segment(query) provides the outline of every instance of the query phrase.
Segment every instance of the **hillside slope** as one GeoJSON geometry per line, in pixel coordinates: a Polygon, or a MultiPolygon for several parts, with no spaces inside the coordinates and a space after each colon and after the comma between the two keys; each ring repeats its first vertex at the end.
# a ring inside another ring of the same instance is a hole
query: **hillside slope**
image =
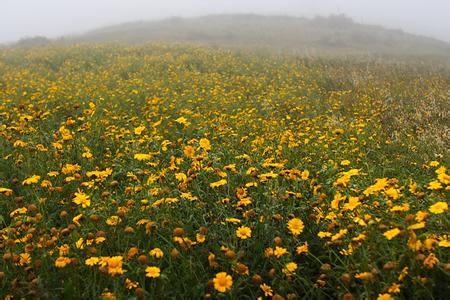
{"type": "Polygon", "coordinates": [[[98,29],[80,35],[63,37],[60,41],[69,42],[122,42],[131,43],[154,42],[168,42],[195,43],[220,46],[272,48],[305,52],[360,53],[375,53],[450,56],[450,44],[435,39],[406,33],[399,30],[391,30],[376,26],[359,24],[344,16],[317,17],[313,19],[281,16],[239,15],[209,15],[209,16],[190,18],[171,18],[159,21],[151,21],[128,23],[98,29]]]}

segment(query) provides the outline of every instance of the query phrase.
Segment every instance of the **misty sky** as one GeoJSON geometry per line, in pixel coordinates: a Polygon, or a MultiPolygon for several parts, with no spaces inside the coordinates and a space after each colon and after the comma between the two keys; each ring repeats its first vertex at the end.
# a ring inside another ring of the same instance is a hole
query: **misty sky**
{"type": "Polygon", "coordinates": [[[444,0],[0,0],[0,42],[13,41],[26,36],[42,35],[50,37],[56,37],[66,34],[82,32],[102,26],[137,20],[151,20],[174,16],[193,16],[223,13],[241,13],[282,14],[298,16],[308,16],[336,14],[343,13],[362,23],[383,25],[389,28],[398,28],[410,32],[435,37],[450,42],[450,0],[444,0]]]}

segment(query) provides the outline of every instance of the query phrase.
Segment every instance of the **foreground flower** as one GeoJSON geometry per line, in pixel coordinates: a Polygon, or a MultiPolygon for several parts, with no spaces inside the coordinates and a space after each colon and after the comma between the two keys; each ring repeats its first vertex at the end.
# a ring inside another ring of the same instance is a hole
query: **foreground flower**
{"type": "Polygon", "coordinates": [[[142,133],[146,128],[145,126],[141,125],[141,126],[134,128],[134,133],[137,135],[141,135],[142,133]]]}
{"type": "Polygon", "coordinates": [[[288,276],[290,276],[294,275],[296,270],[297,270],[298,266],[295,262],[291,262],[286,264],[282,271],[284,271],[282,272],[288,276]]]}
{"type": "Polygon", "coordinates": [[[91,202],[90,201],[89,196],[84,193],[79,191],[75,193],[75,196],[72,201],[78,205],[82,205],[83,208],[90,206],[91,202]]]}
{"type": "Polygon", "coordinates": [[[98,263],[100,259],[97,257],[91,257],[87,259],[86,258],[85,263],[86,265],[91,266],[98,264],[98,263]]]}
{"type": "Polygon", "coordinates": [[[293,235],[296,236],[302,233],[304,228],[304,224],[301,219],[297,218],[292,218],[294,219],[289,220],[288,224],[288,228],[293,235]]]}
{"type": "Polygon", "coordinates": [[[400,233],[400,230],[398,228],[394,228],[394,229],[389,230],[384,233],[383,235],[389,240],[390,240],[396,236],[400,233]]]}
{"type": "Polygon", "coordinates": [[[437,180],[430,182],[427,187],[427,189],[432,190],[437,190],[442,189],[442,184],[437,180]]]}
{"type": "Polygon", "coordinates": [[[350,161],[348,160],[343,160],[340,162],[341,166],[346,166],[350,165],[350,161]]]}
{"type": "Polygon", "coordinates": [[[143,161],[150,160],[152,157],[153,156],[149,154],[145,154],[139,153],[134,155],[134,159],[141,161],[143,161]]]}
{"type": "Polygon", "coordinates": [[[213,280],[214,286],[214,287],[216,290],[222,293],[226,292],[231,289],[233,282],[232,277],[225,272],[218,272],[213,280]]]}
{"type": "Polygon", "coordinates": [[[308,243],[306,241],[305,244],[301,246],[298,246],[296,249],[296,253],[299,255],[303,253],[308,253],[309,249],[308,243]]]}
{"type": "Polygon", "coordinates": [[[37,175],[33,175],[33,176],[26,178],[22,183],[22,185],[30,185],[36,183],[40,180],[41,177],[37,175]]]}
{"type": "Polygon", "coordinates": [[[430,253],[424,261],[423,264],[428,268],[432,268],[439,263],[439,261],[436,257],[434,253],[430,253]]]}
{"type": "Polygon", "coordinates": [[[199,144],[201,148],[207,151],[210,151],[211,149],[211,145],[209,140],[205,138],[201,138],[203,139],[200,139],[199,144]]]}
{"type": "Polygon", "coordinates": [[[445,202],[437,202],[429,207],[429,211],[433,213],[434,214],[440,214],[448,210],[448,204],[445,202]]]}
{"type": "Polygon", "coordinates": [[[161,272],[159,267],[154,266],[150,266],[145,269],[146,275],[144,276],[151,278],[158,278],[160,276],[160,272],[161,272]]]}
{"type": "Polygon", "coordinates": [[[363,272],[358,274],[357,275],[356,273],[355,278],[365,281],[369,281],[373,279],[373,274],[370,272],[363,272]]]}
{"type": "Polygon", "coordinates": [[[210,183],[210,187],[214,188],[217,187],[223,186],[223,185],[227,184],[227,180],[226,179],[222,179],[216,182],[210,183]]]}
{"type": "Polygon", "coordinates": [[[112,300],[116,300],[117,298],[114,293],[110,292],[106,290],[107,291],[104,291],[101,295],[101,299],[112,300]]]}
{"type": "Polygon", "coordinates": [[[240,226],[236,231],[236,236],[240,238],[241,239],[246,239],[251,237],[251,234],[252,232],[250,228],[245,226],[240,226]]]}
{"type": "Polygon", "coordinates": [[[162,258],[164,255],[163,251],[159,248],[155,248],[153,249],[149,252],[150,256],[158,258],[162,258]]]}
{"type": "Polygon", "coordinates": [[[260,285],[260,287],[264,293],[264,296],[268,297],[269,296],[273,296],[273,292],[272,288],[268,285],[264,283],[260,285]]]}
{"type": "Polygon", "coordinates": [[[19,265],[23,266],[24,265],[30,264],[31,262],[31,257],[29,253],[22,253],[21,255],[20,253],[20,258],[19,265]]]}
{"type": "Polygon", "coordinates": [[[18,214],[24,214],[29,210],[25,207],[21,207],[21,208],[16,209],[10,213],[10,217],[13,217],[18,214]]]}
{"type": "Polygon", "coordinates": [[[279,258],[284,255],[288,252],[287,249],[282,247],[276,246],[274,251],[273,252],[274,255],[278,258],[279,258]]]}
{"type": "Polygon", "coordinates": [[[127,289],[130,289],[137,288],[139,284],[140,283],[130,280],[128,277],[125,281],[125,285],[127,289]]]}
{"type": "Polygon", "coordinates": [[[121,256],[115,256],[107,259],[107,262],[108,274],[113,275],[120,275],[124,273],[126,271],[122,269],[122,263],[123,257],[121,256]]]}
{"type": "Polygon", "coordinates": [[[71,263],[71,259],[67,257],[58,257],[55,262],[55,266],[59,268],[62,268],[71,263]]]}
{"type": "Polygon", "coordinates": [[[389,300],[394,299],[389,295],[391,294],[386,293],[384,294],[379,294],[377,298],[377,300],[389,300]]]}
{"type": "Polygon", "coordinates": [[[0,188],[0,194],[4,194],[6,196],[11,196],[13,192],[13,190],[6,188],[0,188]]]}

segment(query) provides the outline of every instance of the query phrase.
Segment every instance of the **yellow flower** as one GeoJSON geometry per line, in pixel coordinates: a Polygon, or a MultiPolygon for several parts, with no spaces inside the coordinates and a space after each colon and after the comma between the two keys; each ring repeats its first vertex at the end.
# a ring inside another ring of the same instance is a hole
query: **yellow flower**
{"type": "Polygon", "coordinates": [[[227,180],[225,179],[221,179],[221,180],[211,183],[210,182],[210,187],[213,188],[222,186],[226,184],[227,184],[227,180]]]}
{"type": "Polygon", "coordinates": [[[348,160],[343,160],[340,162],[341,166],[346,166],[350,165],[350,161],[348,160]]]}
{"type": "Polygon", "coordinates": [[[399,282],[400,281],[403,281],[408,274],[409,269],[408,267],[404,267],[400,273],[398,277],[399,282]]]}
{"type": "Polygon", "coordinates": [[[303,253],[308,253],[309,249],[308,244],[306,241],[305,244],[301,246],[298,246],[296,249],[296,253],[299,255],[303,253]]]}
{"type": "Polygon", "coordinates": [[[423,263],[426,267],[431,269],[432,268],[439,263],[439,261],[436,257],[434,253],[430,253],[425,259],[423,263]]]}
{"type": "Polygon", "coordinates": [[[355,278],[360,279],[366,281],[372,280],[373,278],[373,274],[370,272],[363,272],[358,274],[357,275],[356,273],[355,278]]]}
{"type": "Polygon", "coordinates": [[[196,235],[196,240],[198,243],[202,243],[205,242],[206,238],[205,235],[198,233],[196,235]]]}
{"type": "Polygon", "coordinates": [[[380,191],[384,190],[388,183],[388,178],[377,178],[375,184],[371,186],[369,186],[364,192],[363,191],[364,195],[368,196],[372,194],[376,194],[380,191]]]}
{"type": "Polygon", "coordinates": [[[68,175],[66,174],[71,174],[76,172],[80,170],[82,168],[77,164],[70,164],[68,163],[64,165],[62,169],[62,173],[68,175]]]}
{"type": "Polygon", "coordinates": [[[419,211],[416,213],[415,220],[418,222],[420,222],[424,220],[428,215],[429,214],[425,211],[419,211]]]}
{"type": "Polygon", "coordinates": [[[446,248],[450,247],[450,241],[446,239],[444,240],[439,241],[438,245],[441,247],[446,247],[446,248]]]}
{"type": "Polygon", "coordinates": [[[290,262],[286,264],[282,271],[285,275],[290,276],[294,275],[296,270],[297,270],[298,266],[295,262],[290,262]]]}
{"type": "Polygon", "coordinates": [[[225,222],[234,223],[232,224],[241,223],[241,220],[236,218],[227,218],[226,217],[225,222]]]}
{"type": "Polygon", "coordinates": [[[151,278],[158,278],[160,276],[160,272],[161,272],[159,267],[153,266],[149,266],[145,269],[146,275],[144,276],[151,278]]]}
{"type": "Polygon", "coordinates": [[[13,192],[13,190],[6,188],[0,188],[0,194],[2,194],[6,196],[11,196],[13,192]]]}
{"type": "Polygon", "coordinates": [[[70,248],[70,246],[66,244],[65,244],[59,247],[59,255],[62,257],[69,254],[70,248]]]}
{"type": "Polygon", "coordinates": [[[348,199],[348,203],[345,204],[343,208],[345,210],[350,210],[352,211],[361,204],[358,197],[349,197],[348,199]]]}
{"type": "Polygon", "coordinates": [[[401,232],[398,228],[394,228],[394,229],[389,230],[384,233],[383,235],[389,240],[390,240],[396,236],[401,232]]]}
{"type": "Polygon", "coordinates": [[[199,144],[201,148],[207,151],[210,151],[211,149],[211,145],[209,140],[205,138],[201,138],[203,139],[200,139],[199,144]]]}
{"type": "Polygon", "coordinates": [[[106,258],[106,259],[108,274],[113,275],[120,275],[124,273],[126,271],[122,269],[122,263],[123,257],[121,256],[114,256],[112,257],[106,258]]]}
{"type": "Polygon", "coordinates": [[[47,180],[43,180],[41,183],[41,187],[51,187],[52,185],[51,181],[47,180]]]}
{"type": "Polygon", "coordinates": [[[260,285],[260,287],[264,293],[264,296],[268,297],[269,296],[273,296],[273,292],[272,288],[268,285],[264,283],[260,285]]]}
{"type": "Polygon", "coordinates": [[[317,236],[321,238],[330,237],[333,235],[329,232],[320,231],[317,235],[317,236]]]}
{"type": "Polygon", "coordinates": [[[386,195],[390,198],[394,200],[395,200],[399,199],[402,195],[399,191],[399,190],[392,187],[388,189],[385,192],[386,195]]]}
{"type": "Polygon", "coordinates": [[[440,214],[448,210],[448,206],[447,202],[437,202],[429,207],[429,211],[434,214],[440,214]]]}
{"type": "Polygon", "coordinates": [[[80,222],[79,222],[80,220],[83,216],[83,214],[78,214],[80,215],[75,216],[72,220],[75,225],[80,226],[80,222]]]}
{"type": "Polygon", "coordinates": [[[31,262],[31,257],[29,253],[21,253],[20,255],[20,259],[19,264],[22,266],[28,264],[32,263],[31,262]]]}
{"type": "Polygon", "coordinates": [[[30,185],[36,183],[40,180],[41,177],[37,175],[33,175],[33,176],[26,178],[22,183],[22,185],[30,185]]]}
{"type": "Polygon", "coordinates": [[[309,176],[309,174],[310,174],[308,170],[304,170],[301,174],[301,179],[303,180],[307,180],[309,176]]]}
{"type": "Polygon", "coordinates": [[[24,147],[28,144],[25,142],[20,140],[16,140],[13,145],[13,147],[17,148],[20,147],[24,147]]]}
{"type": "Polygon", "coordinates": [[[79,191],[75,193],[75,196],[72,201],[78,205],[82,205],[83,208],[90,206],[91,202],[89,198],[89,196],[84,193],[80,191],[79,191]]]}
{"type": "Polygon", "coordinates": [[[152,157],[153,156],[149,154],[145,154],[139,153],[134,155],[134,159],[141,161],[143,161],[150,160],[152,157]]]}
{"type": "Polygon", "coordinates": [[[177,123],[185,125],[187,127],[192,123],[188,122],[186,118],[184,117],[180,117],[175,120],[177,123]]]}
{"type": "Polygon", "coordinates": [[[108,291],[104,291],[101,295],[102,300],[103,299],[110,300],[115,300],[117,299],[115,295],[114,294],[114,293],[108,291]]]}
{"type": "Polygon", "coordinates": [[[59,268],[62,268],[71,263],[71,259],[67,257],[58,257],[55,262],[55,266],[59,268]]]}
{"type": "Polygon", "coordinates": [[[432,161],[428,164],[430,165],[428,166],[435,167],[439,166],[439,162],[437,161],[432,161]]]}
{"type": "Polygon", "coordinates": [[[436,170],[435,171],[436,174],[445,174],[445,173],[447,169],[447,168],[443,166],[441,167],[436,170]]]}
{"type": "Polygon", "coordinates": [[[438,180],[442,183],[448,185],[450,184],[450,175],[448,175],[445,173],[440,173],[438,176],[438,180]]]}
{"type": "Polygon", "coordinates": [[[379,294],[377,298],[377,300],[389,300],[394,299],[389,295],[391,294],[386,293],[384,294],[379,294]]]}
{"type": "Polygon", "coordinates": [[[293,235],[296,236],[302,233],[304,228],[304,224],[301,219],[297,218],[294,218],[288,221],[288,228],[293,235]]]}
{"type": "Polygon", "coordinates": [[[334,241],[342,239],[348,232],[348,230],[346,229],[341,229],[339,232],[332,236],[331,241],[334,241]]]}
{"type": "Polygon", "coordinates": [[[158,258],[162,258],[164,255],[163,251],[159,248],[155,248],[153,249],[149,252],[150,256],[158,258]]]}
{"type": "Polygon", "coordinates": [[[120,220],[119,216],[113,216],[109,217],[106,221],[107,225],[114,226],[120,223],[121,222],[121,218],[120,220]]]}
{"type": "Polygon", "coordinates": [[[65,126],[61,126],[59,129],[59,133],[60,133],[64,141],[67,141],[73,139],[73,136],[70,130],[68,130],[65,126]]]}
{"type": "Polygon", "coordinates": [[[13,217],[18,214],[24,214],[29,210],[25,207],[20,208],[16,209],[10,213],[10,217],[13,217]]]}
{"type": "Polygon", "coordinates": [[[241,275],[249,275],[249,270],[248,266],[247,266],[244,264],[238,262],[238,264],[237,262],[234,268],[234,271],[241,275]]]}
{"type": "Polygon", "coordinates": [[[99,262],[99,258],[97,257],[91,257],[85,260],[85,264],[88,266],[92,266],[98,264],[99,262]]]}
{"type": "Polygon", "coordinates": [[[138,287],[139,283],[131,280],[127,278],[125,281],[125,285],[127,289],[131,289],[136,288],[138,287]]]}
{"type": "Polygon", "coordinates": [[[265,182],[269,180],[267,179],[275,178],[279,176],[278,174],[273,172],[268,172],[270,173],[265,173],[258,176],[261,182],[265,182]]]}
{"type": "Polygon", "coordinates": [[[426,223],[424,222],[418,222],[420,223],[416,223],[407,227],[408,230],[415,230],[423,228],[425,228],[426,223]]]}
{"type": "Polygon", "coordinates": [[[175,177],[179,182],[186,182],[187,178],[187,175],[183,173],[177,173],[176,172],[175,177]]]}
{"type": "Polygon", "coordinates": [[[222,293],[224,293],[231,289],[233,282],[232,277],[225,272],[218,272],[213,280],[214,286],[214,287],[216,290],[222,293]]]}
{"type": "Polygon", "coordinates": [[[191,146],[186,146],[184,149],[184,153],[187,157],[191,158],[194,157],[195,153],[195,149],[191,146]]]}
{"type": "Polygon", "coordinates": [[[240,238],[241,239],[246,239],[251,237],[251,234],[252,232],[250,228],[245,226],[240,226],[236,231],[236,236],[240,238]]]}
{"type": "Polygon", "coordinates": [[[400,293],[400,289],[401,285],[397,283],[394,283],[389,287],[388,292],[391,293],[395,294],[400,293]]]}
{"type": "Polygon", "coordinates": [[[273,248],[269,247],[265,249],[264,252],[266,257],[270,257],[274,255],[274,251],[273,248]]]}
{"type": "Polygon", "coordinates": [[[99,244],[105,241],[107,239],[104,237],[96,237],[95,239],[95,243],[98,244],[99,244]]]}
{"type": "Polygon", "coordinates": [[[274,255],[278,258],[279,258],[285,254],[287,253],[287,249],[282,247],[276,246],[274,251],[273,252],[274,255]]]}
{"type": "Polygon", "coordinates": [[[437,190],[442,189],[442,183],[437,180],[430,182],[427,187],[427,189],[432,190],[437,190]]]}
{"type": "Polygon", "coordinates": [[[134,128],[134,133],[137,135],[141,135],[141,134],[146,128],[145,126],[141,125],[141,126],[134,128]]]}

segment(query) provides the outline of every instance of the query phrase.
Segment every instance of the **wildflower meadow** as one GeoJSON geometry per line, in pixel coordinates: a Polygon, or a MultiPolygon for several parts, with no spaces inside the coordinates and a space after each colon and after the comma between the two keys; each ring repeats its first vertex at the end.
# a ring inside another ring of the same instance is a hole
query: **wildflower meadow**
{"type": "Polygon", "coordinates": [[[251,50],[226,50],[212,47],[162,44],[130,45],[65,45],[0,50],[0,296],[4,299],[139,299],[443,299],[449,296],[450,253],[448,206],[450,189],[448,124],[450,68],[433,62],[425,64],[412,58],[312,57],[251,50]]]}

